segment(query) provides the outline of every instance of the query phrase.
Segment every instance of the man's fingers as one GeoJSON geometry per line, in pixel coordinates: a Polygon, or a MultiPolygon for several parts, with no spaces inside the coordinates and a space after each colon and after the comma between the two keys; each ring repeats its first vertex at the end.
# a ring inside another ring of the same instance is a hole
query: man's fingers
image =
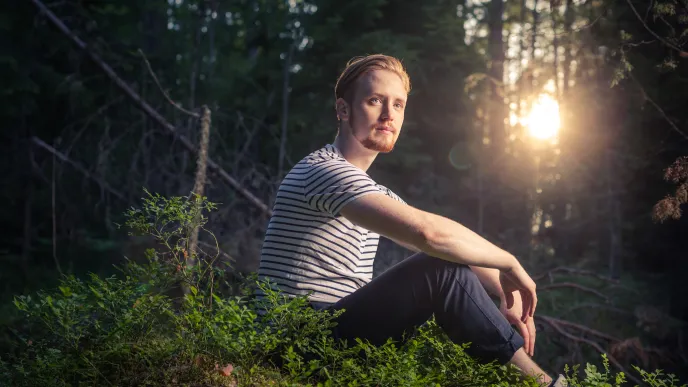
{"type": "Polygon", "coordinates": [[[505,295],[506,297],[507,309],[510,309],[514,304],[514,298],[512,293],[511,292],[507,292],[505,295]]]}
{"type": "Polygon", "coordinates": [[[534,356],[534,349],[536,338],[536,328],[534,323],[534,319],[530,318],[526,324],[530,339],[530,348],[529,352],[531,356],[534,356]]]}
{"type": "Polygon", "coordinates": [[[532,302],[530,295],[530,293],[526,291],[521,291],[520,294],[521,294],[522,304],[522,312],[521,321],[522,323],[526,323],[530,315],[531,306],[532,302]]]}
{"type": "Polygon", "coordinates": [[[530,336],[529,330],[526,324],[525,324],[520,321],[516,324],[516,325],[519,332],[523,338],[525,343],[524,348],[525,352],[529,354],[531,353],[530,336]]]}

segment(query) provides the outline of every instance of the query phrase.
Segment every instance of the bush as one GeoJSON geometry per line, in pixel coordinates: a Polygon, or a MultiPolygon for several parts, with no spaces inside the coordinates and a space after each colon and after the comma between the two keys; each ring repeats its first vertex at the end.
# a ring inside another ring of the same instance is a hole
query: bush
{"type": "MultiPolygon", "coordinates": [[[[198,255],[193,266],[187,265],[188,233],[193,227],[194,211],[214,209],[204,198],[164,198],[149,194],[142,210],[129,210],[127,224],[135,233],[146,233],[158,239],[165,249],[147,252],[147,263],[127,262],[121,269],[121,276],[105,278],[92,275],[84,281],[72,276],[63,278],[58,289],[15,298],[14,304],[27,317],[28,325],[17,334],[21,339],[20,351],[0,357],[0,380],[14,386],[128,385],[289,386],[537,386],[533,378],[521,379],[514,367],[479,363],[464,353],[469,344],[459,345],[451,343],[434,322],[430,321],[402,345],[392,342],[376,347],[360,340],[353,343],[335,342],[330,336],[336,314],[309,308],[305,298],[288,299],[270,290],[270,285],[248,278],[241,283],[240,291],[233,295],[222,292],[223,270],[217,270],[213,257],[198,255]],[[268,296],[260,305],[250,297],[255,286],[260,286],[268,296]],[[175,298],[172,290],[181,286],[189,291],[175,298]]],[[[580,381],[572,374],[571,386],[618,386],[624,384],[624,374],[610,374],[608,360],[603,357],[604,373],[587,364],[585,379],[580,381]]],[[[638,370],[650,386],[677,386],[674,377],[638,370]]]]}

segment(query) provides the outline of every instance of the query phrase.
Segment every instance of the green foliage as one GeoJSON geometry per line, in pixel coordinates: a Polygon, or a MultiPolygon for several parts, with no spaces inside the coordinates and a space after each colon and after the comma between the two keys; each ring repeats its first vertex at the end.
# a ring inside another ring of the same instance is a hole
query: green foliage
{"type": "MultiPolygon", "coordinates": [[[[121,385],[169,385],[184,384],[226,386],[236,385],[403,386],[537,386],[533,378],[521,379],[514,367],[479,363],[464,352],[470,343],[460,345],[450,342],[432,319],[402,344],[389,341],[378,348],[360,339],[351,343],[334,341],[331,333],[341,312],[318,311],[309,307],[305,297],[288,298],[272,290],[270,284],[252,280],[243,282],[238,295],[213,293],[217,278],[205,271],[200,282],[209,286],[194,287],[178,300],[165,291],[180,278],[177,264],[188,229],[193,226],[193,208],[213,209],[214,205],[201,198],[196,201],[180,197],[169,199],[150,194],[140,209],[129,209],[127,224],[139,233],[147,233],[159,240],[166,250],[149,252],[147,264],[129,262],[121,268],[122,276],[102,278],[94,274],[83,280],[70,276],[63,278],[56,290],[38,292],[35,296],[18,296],[13,303],[30,324],[16,332],[21,342],[17,351],[0,357],[0,377],[14,386],[121,385]],[[241,294],[251,294],[256,285],[268,296],[260,302],[241,294]]],[[[580,382],[573,374],[571,379],[574,386],[603,386],[622,385],[624,374],[610,375],[607,359],[603,357],[605,372],[600,372],[592,365],[586,366],[586,378],[580,382]]],[[[660,372],[650,373],[637,369],[651,386],[676,386],[673,376],[664,377],[660,372]]]]}

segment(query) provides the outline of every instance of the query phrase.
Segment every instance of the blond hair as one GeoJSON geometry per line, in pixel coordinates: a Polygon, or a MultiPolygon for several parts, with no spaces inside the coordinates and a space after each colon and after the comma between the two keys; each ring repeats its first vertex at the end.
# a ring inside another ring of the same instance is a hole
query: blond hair
{"type": "Polygon", "coordinates": [[[400,60],[393,57],[381,54],[373,54],[373,55],[354,57],[347,63],[346,67],[340,75],[335,86],[335,100],[343,98],[351,104],[355,89],[355,81],[362,75],[372,70],[386,70],[391,71],[398,75],[401,79],[407,94],[411,91],[410,79],[400,60]]]}

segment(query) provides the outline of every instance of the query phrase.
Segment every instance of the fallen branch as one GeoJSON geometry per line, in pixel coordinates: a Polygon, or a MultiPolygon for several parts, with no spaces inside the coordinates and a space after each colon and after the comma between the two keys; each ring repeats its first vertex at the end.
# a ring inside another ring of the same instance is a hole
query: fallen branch
{"type": "MultiPolygon", "coordinates": [[[[190,152],[197,153],[198,151],[191,141],[177,132],[176,128],[163,117],[148,104],[130,87],[116,74],[114,70],[95,53],[80,39],[51,11],[39,0],[31,0],[61,32],[71,39],[79,48],[85,51],[88,55],[106,74],[139,108],[177,139],[190,152]]],[[[209,158],[207,161],[209,168],[219,175],[222,179],[243,196],[252,204],[268,216],[272,215],[272,212],[264,202],[255,196],[243,187],[221,167],[209,158]]]]}
{"type": "Polygon", "coordinates": [[[596,308],[605,310],[616,313],[621,314],[628,316],[632,316],[633,314],[632,312],[618,308],[613,307],[609,305],[598,304],[594,303],[580,303],[582,304],[575,305],[560,314],[563,316],[583,308],[589,309],[590,308],[596,308]]]}
{"type": "Polygon", "coordinates": [[[591,335],[596,336],[609,341],[616,342],[622,341],[621,339],[603,332],[590,328],[581,324],[559,319],[553,317],[547,316],[539,316],[538,319],[548,320],[551,324],[552,322],[569,327],[576,329],[591,335]]]}
{"type": "Polygon", "coordinates": [[[609,298],[602,293],[594,289],[581,285],[575,283],[567,282],[557,283],[545,285],[538,286],[537,290],[540,291],[555,289],[566,288],[573,288],[581,290],[581,291],[593,294],[605,300],[605,302],[609,303],[609,298]]]}
{"type": "Polygon", "coordinates": [[[125,202],[127,202],[125,196],[108,185],[104,180],[99,177],[92,174],[84,167],[77,163],[78,162],[73,161],[63,154],[37,137],[33,136],[31,139],[33,143],[37,145],[55,156],[64,162],[68,163],[78,171],[84,175],[88,178],[93,180],[98,183],[101,187],[116,197],[120,199],[125,202]]]}
{"type": "Polygon", "coordinates": [[[564,272],[568,274],[571,274],[583,276],[588,276],[600,279],[609,282],[615,283],[619,283],[621,281],[600,274],[596,272],[588,270],[578,269],[566,267],[557,267],[545,272],[537,275],[531,276],[534,281],[540,280],[551,275],[552,274],[560,272],[564,272]]]}
{"type": "Polygon", "coordinates": [[[605,351],[597,342],[578,336],[577,336],[565,331],[560,325],[561,320],[540,316],[541,319],[553,328],[561,335],[571,340],[587,344],[591,346],[601,354],[606,355],[610,362],[626,375],[630,380],[639,385],[643,385],[642,381],[638,379],[631,374],[617,361],[615,357],[605,351]]]}

